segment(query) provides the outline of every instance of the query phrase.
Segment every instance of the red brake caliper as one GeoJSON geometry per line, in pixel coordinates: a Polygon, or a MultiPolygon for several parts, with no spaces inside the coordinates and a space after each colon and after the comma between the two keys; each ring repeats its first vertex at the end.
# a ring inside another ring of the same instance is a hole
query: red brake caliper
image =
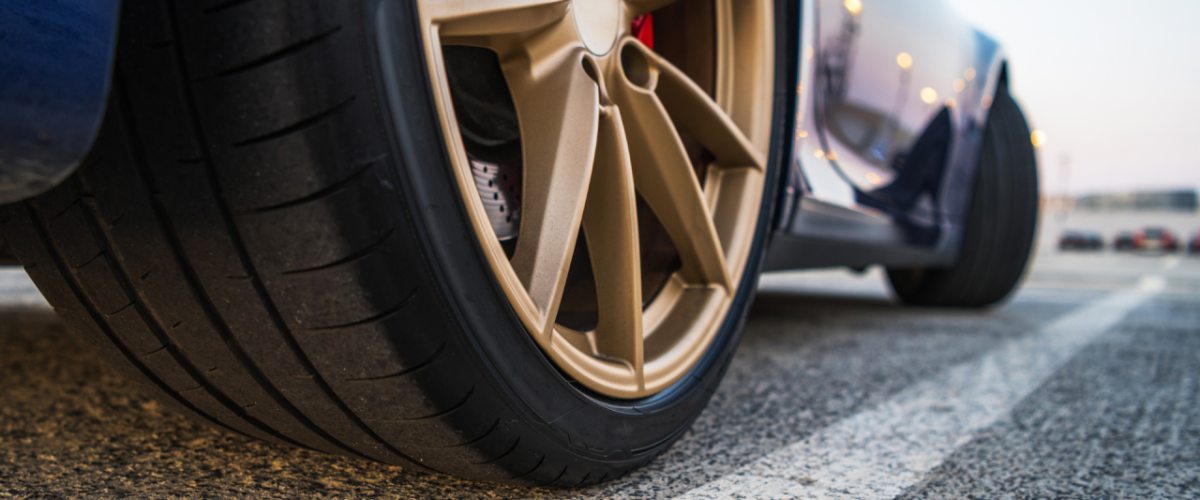
{"type": "Polygon", "coordinates": [[[647,47],[653,50],[654,46],[654,39],[652,14],[644,14],[634,19],[631,28],[632,34],[647,47]]]}

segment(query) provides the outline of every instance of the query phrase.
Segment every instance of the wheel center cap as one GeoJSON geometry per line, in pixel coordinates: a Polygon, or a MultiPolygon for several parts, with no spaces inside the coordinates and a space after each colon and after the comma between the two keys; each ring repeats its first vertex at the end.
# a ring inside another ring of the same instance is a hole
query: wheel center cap
{"type": "Polygon", "coordinates": [[[579,35],[586,48],[595,55],[600,56],[607,54],[614,46],[619,30],[620,13],[621,2],[614,0],[573,0],[574,17],[579,35]]]}

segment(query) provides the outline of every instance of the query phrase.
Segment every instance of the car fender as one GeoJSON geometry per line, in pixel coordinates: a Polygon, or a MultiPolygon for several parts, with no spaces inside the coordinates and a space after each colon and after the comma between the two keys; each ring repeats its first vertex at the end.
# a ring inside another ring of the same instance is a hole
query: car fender
{"type": "Polygon", "coordinates": [[[69,176],[82,162],[98,132],[107,100],[115,51],[120,0],[18,0],[0,3],[0,203],[11,203],[41,194],[69,176]]]}

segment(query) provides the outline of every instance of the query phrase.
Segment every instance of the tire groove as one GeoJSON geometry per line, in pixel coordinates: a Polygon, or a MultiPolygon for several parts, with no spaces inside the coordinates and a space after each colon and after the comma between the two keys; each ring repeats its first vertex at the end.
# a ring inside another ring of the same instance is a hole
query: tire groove
{"type": "Polygon", "coordinates": [[[366,161],[361,164],[354,172],[345,178],[308,195],[292,200],[264,207],[237,212],[236,215],[240,215],[259,214],[292,207],[321,199],[332,195],[341,192],[342,188],[354,182],[378,162],[387,157],[386,153],[366,161]]]}
{"type": "Polygon", "coordinates": [[[129,308],[134,306],[135,302],[131,300],[131,302],[122,307],[117,310],[110,313],[105,313],[105,317],[110,317],[119,314],[129,308]]]}
{"type": "MultiPolygon", "coordinates": [[[[367,382],[383,380],[406,376],[421,370],[435,362],[445,348],[447,343],[443,342],[429,358],[414,366],[398,372],[380,376],[359,378],[345,379],[349,382],[367,382]]],[[[468,397],[474,388],[468,391],[468,397]]],[[[414,419],[402,419],[405,420],[416,420],[414,419]]]]}
{"type": "Polygon", "coordinates": [[[144,358],[158,353],[169,348],[168,347],[167,345],[164,345],[160,347],[144,354],[137,356],[140,358],[144,358]]]}
{"type": "MultiPolygon", "coordinates": [[[[326,109],[309,117],[300,120],[296,122],[273,131],[232,143],[233,148],[241,148],[265,142],[288,135],[309,128],[318,124],[332,116],[342,109],[354,102],[356,98],[354,95],[326,109]]],[[[190,96],[190,85],[188,92],[190,96]]]]}
{"type": "Polygon", "coordinates": [[[509,480],[515,480],[527,476],[537,470],[545,461],[548,455],[542,455],[541,459],[536,463],[534,467],[527,471],[521,474],[507,478],[509,480]]]}
{"type": "Polygon", "coordinates": [[[48,221],[52,221],[56,220],[76,205],[82,202],[82,197],[76,198],[70,203],[53,214],[43,215],[48,221]]]}
{"type": "Polygon", "coordinates": [[[343,329],[377,323],[387,319],[403,310],[419,290],[415,287],[409,294],[396,305],[373,316],[352,322],[333,326],[317,327],[306,329],[306,331],[326,331],[343,329]]]}
{"type": "Polygon", "coordinates": [[[500,422],[500,418],[496,418],[489,429],[482,435],[476,438],[463,443],[441,447],[434,447],[437,449],[450,449],[472,445],[481,441],[491,435],[498,427],[500,422]]]}
{"type": "Polygon", "coordinates": [[[286,58],[291,56],[317,44],[340,31],[342,27],[338,25],[331,29],[279,49],[275,51],[198,80],[196,81],[206,81],[219,79],[251,71],[255,69],[286,58]]]}
{"type": "Polygon", "coordinates": [[[496,457],[482,462],[473,462],[472,465],[483,465],[496,462],[504,458],[509,455],[516,450],[519,445],[521,440],[521,436],[518,436],[508,450],[496,457]]]}
{"type": "Polygon", "coordinates": [[[395,228],[393,227],[387,230],[383,236],[363,249],[354,252],[331,262],[308,268],[282,272],[281,275],[288,276],[293,276],[335,268],[340,266],[358,261],[368,257],[383,248],[388,239],[393,235],[395,228]]]}
{"type": "MultiPolygon", "coordinates": [[[[263,287],[261,280],[255,279],[252,283],[257,294],[287,346],[298,359],[306,371],[314,374],[313,380],[321,390],[349,421],[358,427],[362,432],[381,445],[384,449],[409,462],[415,467],[441,473],[404,453],[378,435],[356,414],[337,395],[316,369],[310,359],[305,355],[263,287]]],[[[227,228],[240,260],[253,277],[259,275],[242,242],[228,202],[221,188],[210,160],[203,163],[217,201],[222,220],[227,228]]],[[[197,106],[187,75],[187,69],[183,62],[181,44],[176,44],[176,64],[181,75],[185,105],[202,148],[207,152],[210,143],[204,140],[204,130],[197,114],[197,106]]],[[[170,27],[173,33],[179,33],[179,22],[174,3],[166,0],[170,27]]],[[[324,117],[352,102],[352,97],[319,117],[324,117]]],[[[273,384],[266,387],[274,388],[273,384]]]]}
{"type": "MultiPolygon", "coordinates": [[[[465,405],[469,401],[475,390],[474,385],[468,392],[466,396],[460,401],[448,409],[430,415],[413,418],[403,419],[396,419],[391,421],[398,422],[412,422],[433,419],[441,417],[451,413],[465,405]]],[[[443,447],[435,447],[439,449],[443,447]]]]}
{"type": "Polygon", "coordinates": [[[73,266],[75,270],[81,269],[89,265],[104,256],[107,252],[107,250],[101,250],[100,252],[86,260],[86,261],[77,266],[73,266]]]}
{"type": "Polygon", "coordinates": [[[576,488],[584,484],[590,476],[591,471],[588,471],[588,472],[579,482],[569,488],[576,488]]]}
{"type": "Polygon", "coordinates": [[[545,486],[553,483],[557,481],[563,477],[567,471],[569,467],[564,465],[562,470],[554,478],[550,480],[537,483],[540,486],[545,486]]]}

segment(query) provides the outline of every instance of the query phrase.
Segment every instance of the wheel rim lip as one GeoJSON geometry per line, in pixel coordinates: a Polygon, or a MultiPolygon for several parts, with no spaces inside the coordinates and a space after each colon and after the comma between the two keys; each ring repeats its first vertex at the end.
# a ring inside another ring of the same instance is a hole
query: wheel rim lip
{"type": "MultiPolygon", "coordinates": [[[[668,348],[666,354],[647,361],[644,366],[644,383],[640,387],[621,372],[625,367],[596,357],[578,348],[566,336],[581,334],[555,323],[549,334],[541,337],[535,334],[541,313],[509,262],[487,219],[475,189],[470,167],[450,101],[438,24],[422,17],[426,56],[443,134],[472,225],[497,280],[514,311],[540,347],[558,366],[585,386],[603,396],[621,399],[636,399],[658,395],[678,383],[700,362],[724,324],[749,259],[748,252],[730,264],[732,282],[729,290],[710,287],[705,297],[692,298],[702,312],[690,321],[694,325],[668,348]]],[[[636,41],[625,27],[633,20],[627,8],[622,10],[618,35],[605,54],[595,58],[601,67],[608,67],[604,74],[625,76],[619,66],[622,47],[636,41]]],[[[680,305],[680,298],[661,293],[644,309],[644,321],[647,338],[660,331],[662,326],[680,305]]],[[[742,203],[754,207],[741,218],[749,222],[751,235],[761,209],[762,179],[758,179],[757,195],[742,203]]],[[[696,293],[696,287],[683,283],[675,274],[664,289],[673,287],[687,289],[677,294],[696,293]]],[[[564,22],[575,24],[573,9],[564,12],[564,22]]],[[[590,52],[581,38],[575,38],[581,53],[590,52]]],[[[771,91],[763,94],[768,103],[771,91]]]]}

